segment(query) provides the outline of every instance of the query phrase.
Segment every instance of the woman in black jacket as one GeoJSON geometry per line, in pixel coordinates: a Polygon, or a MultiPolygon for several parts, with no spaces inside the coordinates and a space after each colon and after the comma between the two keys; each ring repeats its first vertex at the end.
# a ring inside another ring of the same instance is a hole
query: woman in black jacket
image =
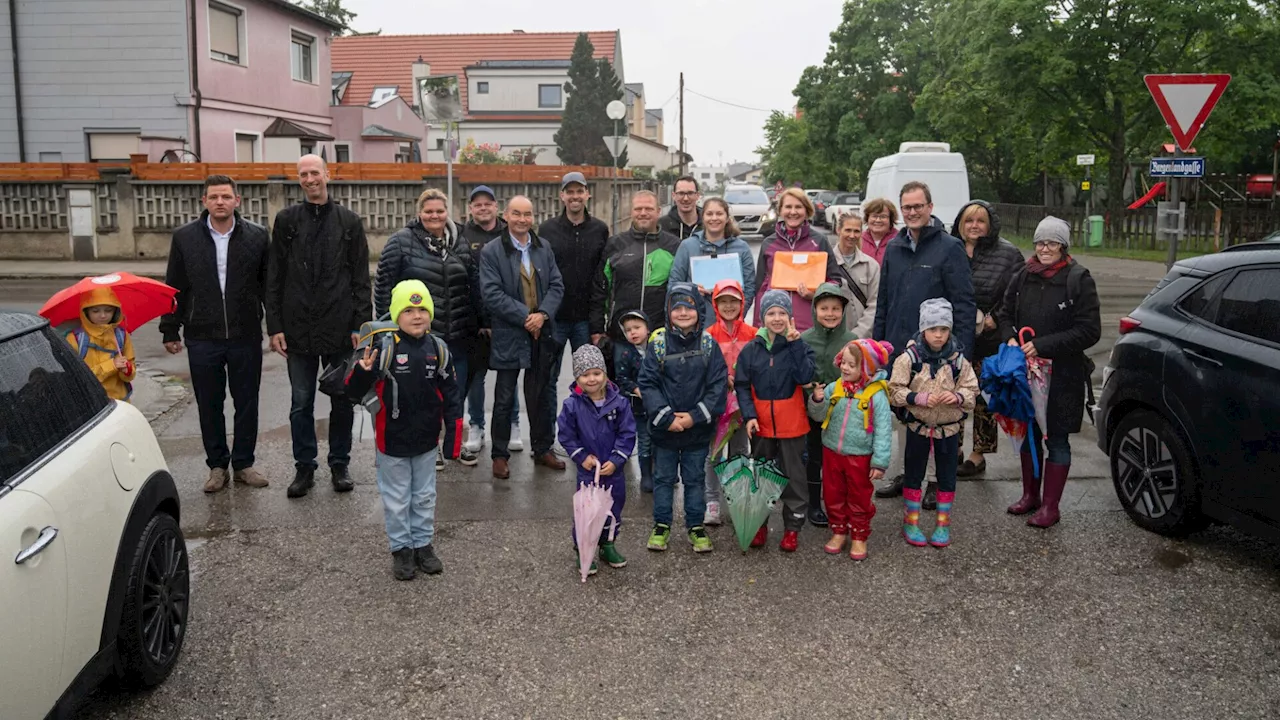
{"type": "MultiPolygon", "coordinates": [[[[996,323],[1010,280],[1024,266],[1024,259],[1017,247],[1000,236],[1000,219],[992,206],[983,200],[973,200],[960,210],[950,233],[960,239],[969,258],[975,301],[978,313],[973,362],[975,371],[980,377],[983,361],[988,357],[995,354],[1000,344],[1000,335],[996,323]]],[[[982,474],[986,468],[984,455],[998,451],[998,427],[980,394],[973,412],[973,436],[972,451],[958,468],[957,477],[971,477],[982,474]]],[[[958,447],[964,447],[964,427],[962,423],[958,447]]]]}
{"type": "Polygon", "coordinates": [[[1044,529],[1058,523],[1060,502],[1071,463],[1069,435],[1080,431],[1091,365],[1085,351],[1100,340],[1100,306],[1096,285],[1088,271],[1069,257],[1070,226],[1063,220],[1050,216],[1041,221],[1035,232],[1035,253],[1009,283],[999,323],[1002,338],[1012,345],[1018,345],[1018,330],[1030,327],[1034,332],[1021,347],[1027,357],[1041,357],[1052,361],[1045,429],[1034,422],[1021,453],[1023,495],[1008,511],[1019,516],[1038,509],[1027,524],[1044,529]],[[1031,442],[1036,443],[1036,456],[1043,464],[1043,499],[1031,452],[1031,442]]]}
{"type": "MultiPolygon", "coordinates": [[[[374,287],[375,316],[380,318],[388,313],[392,289],[401,281],[415,279],[426,285],[433,299],[435,311],[431,325],[431,332],[447,342],[461,391],[465,397],[467,390],[467,359],[483,324],[477,257],[473,257],[468,243],[461,240],[458,228],[448,216],[447,196],[434,187],[423,192],[417,200],[418,215],[388,239],[379,259],[374,287]]],[[[463,448],[459,459],[464,465],[473,466],[478,462],[475,454],[463,448]]],[[[445,437],[446,447],[452,447],[454,428],[448,425],[445,437]]]]}

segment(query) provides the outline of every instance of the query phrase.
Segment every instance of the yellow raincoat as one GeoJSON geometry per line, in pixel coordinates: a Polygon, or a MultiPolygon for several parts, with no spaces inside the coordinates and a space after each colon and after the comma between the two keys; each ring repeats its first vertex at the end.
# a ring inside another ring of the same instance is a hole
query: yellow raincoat
{"type": "Polygon", "coordinates": [[[135,356],[131,336],[121,329],[117,333],[117,327],[122,319],[119,300],[109,287],[95,289],[81,295],[81,330],[68,333],[67,340],[73,350],[83,357],[84,361],[102,384],[109,397],[118,400],[128,400],[132,391],[131,382],[136,375],[135,356]],[[91,323],[85,311],[91,306],[110,305],[117,309],[111,323],[100,325],[91,323]],[[128,363],[123,371],[115,366],[114,358],[121,354],[128,363]],[[81,352],[79,338],[82,334],[86,342],[87,348],[81,352]],[[123,337],[123,348],[119,347],[117,336],[123,337]]]}

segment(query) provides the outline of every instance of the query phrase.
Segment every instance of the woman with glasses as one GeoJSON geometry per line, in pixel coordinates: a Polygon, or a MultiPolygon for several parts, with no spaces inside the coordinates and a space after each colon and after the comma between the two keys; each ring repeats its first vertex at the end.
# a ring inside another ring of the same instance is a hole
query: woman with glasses
{"type": "Polygon", "coordinates": [[[1034,527],[1047,528],[1059,522],[1059,506],[1071,464],[1070,434],[1080,432],[1085,405],[1086,383],[1090,383],[1091,363],[1085,352],[1101,338],[1100,306],[1096,285],[1090,274],[1069,255],[1071,229],[1066,221],[1050,216],[1041,221],[1034,232],[1035,252],[1008,283],[998,323],[1001,338],[1010,345],[1020,346],[1027,357],[1052,360],[1045,428],[1034,421],[1021,450],[1023,497],[1007,509],[1010,514],[1022,515],[1036,511],[1026,523],[1034,527]],[[1031,330],[1021,337],[1024,327],[1031,330]]]}
{"type": "MultiPolygon", "coordinates": [[[[420,280],[426,285],[433,299],[435,310],[430,330],[448,343],[462,395],[466,395],[467,359],[483,325],[479,314],[484,307],[480,293],[477,257],[473,257],[468,243],[459,241],[459,229],[448,216],[447,196],[440,190],[432,188],[423,192],[417,201],[418,214],[408,224],[390,237],[382,251],[377,268],[374,289],[375,316],[380,318],[389,312],[391,290],[402,280],[420,280]]],[[[478,463],[477,454],[463,447],[458,461],[472,467],[478,463]]],[[[445,435],[445,447],[453,446],[455,427],[448,424],[445,435]]],[[[438,456],[437,467],[443,466],[443,456],[438,456]]]]}
{"type": "Polygon", "coordinates": [[[862,205],[863,217],[865,228],[862,234],[861,250],[878,264],[882,264],[886,248],[895,235],[899,212],[890,200],[883,198],[875,198],[862,205]]]}
{"type": "MultiPolygon", "coordinates": [[[[778,219],[773,232],[764,238],[756,270],[756,297],[762,297],[772,286],[773,261],[777,252],[807,253],[821,252],[826,254],[825,280],[846,287],[849,281],[840,268],[828,238],[811,225],[815,210],[811,200],[800,188],[791,187],[777,195],[778,219]]],[[[813,326],[812,299],[817,288],[804,286],[803,282],[797,289],[790,291],[795,327],[802,332],[813,326]]],[[[757,302],[755,326],[763,328],[760,310],[757,302]]]]}

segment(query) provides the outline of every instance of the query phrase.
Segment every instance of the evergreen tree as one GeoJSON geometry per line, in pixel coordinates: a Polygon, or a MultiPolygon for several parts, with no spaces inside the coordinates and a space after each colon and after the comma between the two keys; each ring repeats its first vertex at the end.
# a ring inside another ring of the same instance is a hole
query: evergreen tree
{"type": "MultiPolygon", "coordinates": [[[[576,40],[568,71],[569,79],[564,88],[567,98],[560,128],[555,135],[559,158],[564,165],[582,165],[613,166],[613,159],[603,140],[604,136],[614,134],[613,121],[606,116],[606,106],[610,101],[622,98],[622,86],[608,60],[596,61],[593,56],[595,50],[586,33],[581,33],[576,40]]],[[[626,159],[625,152],[619,160],[619,167],[625,166],[626,159]]],[[[626,126],[619,123],[622,131],[626,132],[626,126]]]]}
{"type": "Polygon", "coordinates": [[[346,9],[343,5],[343,0],[307,0],[299,1],[295,0],[296,4],[306,9],[333,21],[341,26],[341,30],[336,34],[341,35],[353,33],[351,25],[357,14],[346,9]]]}

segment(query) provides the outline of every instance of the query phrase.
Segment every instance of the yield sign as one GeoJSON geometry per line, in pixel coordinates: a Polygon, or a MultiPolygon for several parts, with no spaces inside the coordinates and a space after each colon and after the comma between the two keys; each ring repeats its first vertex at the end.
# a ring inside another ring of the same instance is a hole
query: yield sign
{"type": "Polygon", "coordinates": [[[1183,151],[1188,150],[1207,118],[1222,95],[1231,79],[1230,74],[1152,74],[1144,76],[1144,80],[1163,117],[1172,133],[1176,143],[1183,151]]]}

